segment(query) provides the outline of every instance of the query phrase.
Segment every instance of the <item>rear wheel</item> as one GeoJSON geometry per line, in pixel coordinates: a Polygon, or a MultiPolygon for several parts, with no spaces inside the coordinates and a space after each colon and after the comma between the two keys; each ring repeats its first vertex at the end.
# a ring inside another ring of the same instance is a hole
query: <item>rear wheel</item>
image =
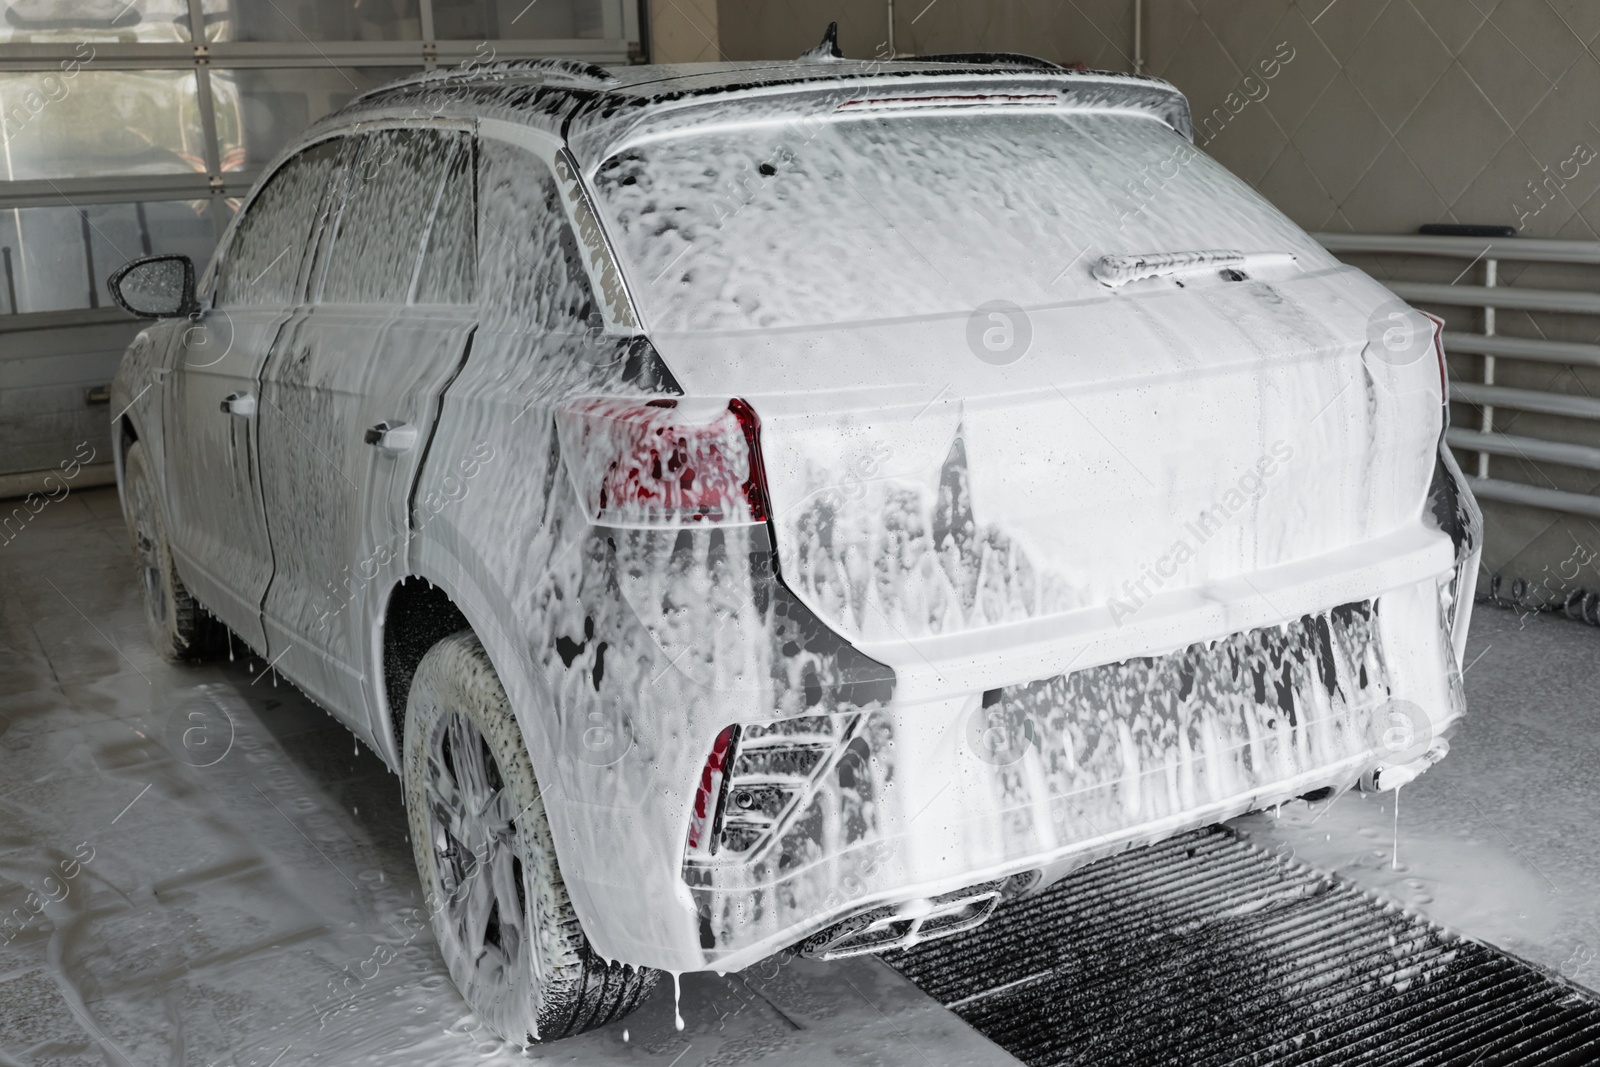
{"type": "Polygon", "coordinates": [[[590,948],[565,890],[529,755],[503,689],[480,643],[469,630],[442,639],[425,654],[414,675],[404,715],[404,778],[412,844],[435,934],[453,980],[473,1010],[499,1035],[516,1043],[558,1039],[600,1026],[634,1009],[654,986],[660,972],[602,961],[590,948]]]}
{"type": "Polygon", "coordinates": [[[172,558],[156,487],[150,474],[142,443],[134,442],[126,454],[124,463],[125,515],[133,545],[149,633],[156,650],[168,660],[198,659],[221,650],[227,640],[226,630],[193,599],[178,576],[172,558]]]}

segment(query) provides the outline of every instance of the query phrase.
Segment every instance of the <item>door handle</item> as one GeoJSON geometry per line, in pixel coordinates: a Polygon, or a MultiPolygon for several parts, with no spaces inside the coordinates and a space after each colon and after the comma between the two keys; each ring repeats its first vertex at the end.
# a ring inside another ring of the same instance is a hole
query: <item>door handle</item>
{"type": "Polygon", "coordinates": [[[381,422],[365,431],[364,442],[390,454],[397,454],[408,450],[415,445],[418,437],[417,428],[398,421],[392,422],[381,422]]]}
{"type": "Polygon", "coordinates": [[[249,417],[254,415],[256,411],[256,401],[252,394],[235,392],[222,399],[220,407],[222,412],[241,417],[249,417]]]}

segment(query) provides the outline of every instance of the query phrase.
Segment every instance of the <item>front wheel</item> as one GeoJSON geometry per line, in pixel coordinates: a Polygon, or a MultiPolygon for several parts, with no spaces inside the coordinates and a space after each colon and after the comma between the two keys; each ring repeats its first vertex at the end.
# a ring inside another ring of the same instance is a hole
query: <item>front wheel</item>
{"type": "Polygon", "coordinates": [[[148,630],[155,650],[168,660],[201,659],[225,648],[228,633],[190,595],[175,570],[160,504],[141,441],[131,444],[124,459],[125,516],[136,558],[148,630]]]}
{"type": "Polygon", "coordinates": [[[424,656],[414,676],[406,705],[403,743],[405,791],[413,849],[437,941],[454,982],[476,1014],[500,1036],[515,1043],[554,1040],[600,1026],[634,1009],[654,986],[660,972],[602,961],[590,948],[565,889],[528,752],[505,693],[478,639],[468,630],[438,641],[424,656]]]}

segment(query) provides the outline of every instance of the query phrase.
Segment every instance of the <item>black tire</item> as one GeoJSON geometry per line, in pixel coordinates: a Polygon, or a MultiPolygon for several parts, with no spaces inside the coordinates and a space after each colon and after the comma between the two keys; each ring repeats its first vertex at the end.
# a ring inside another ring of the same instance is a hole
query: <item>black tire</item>
{"type": "Polygon", "coordinates": [[[148,629],[153,647],[165,658],[172,661],[203,659],[226,648],[227,631],[191,596],[178,576],[172,558],[159,495],[147,465],[142,443],[136,442],[127,451],[124,462],[125,515],[135,555],[148,629]]]}
{"type": "Polygon", "coordinates": [[[593,953],[572,907],[558,868],[553,841],[524,739],[490,661],[470,629],[440,640],[424,655],[413,677],[405,710],[403,742],[404,785],[414,853],[435,935],[454,982],[476,1014],[501,1037],[518,1044],[555,1040],[601,1026],[637,1008],[660,976],[656,970],[606,962],[593,953]]]}

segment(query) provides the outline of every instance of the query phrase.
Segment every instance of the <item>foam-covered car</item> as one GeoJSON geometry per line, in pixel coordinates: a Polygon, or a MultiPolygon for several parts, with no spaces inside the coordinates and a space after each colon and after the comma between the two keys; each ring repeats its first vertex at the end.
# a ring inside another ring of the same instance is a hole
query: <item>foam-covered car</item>
{"type": "Polygon", "coordinates": [[[125,307],[161,317],[131,345],[114,388],[120,481],[158,647],[175,658],[213,651],[227,630],[339,719],[401,775],[422,884],[449,970],[475,1011],[512,1040],[559,1038],[629,1011],[663,971],[736,970],[791,946],[821,958],[889,948],[974,927],[997,905],[1097,857],[1313,792],[1401,784],[1439,757],[1464,705],[1460,677],[1481,522],[1443,439],[1446,387],[1438,325],[1337,259],[1194,145],[1187,101],[1167,83],[998,55],[854,63],[822,52],[796,62],[617,68],[541,60],[427,74],[380,88],[314,125],[266,170],[200,280],[183,258],[140,260],[115,278],[125,307]]]}

